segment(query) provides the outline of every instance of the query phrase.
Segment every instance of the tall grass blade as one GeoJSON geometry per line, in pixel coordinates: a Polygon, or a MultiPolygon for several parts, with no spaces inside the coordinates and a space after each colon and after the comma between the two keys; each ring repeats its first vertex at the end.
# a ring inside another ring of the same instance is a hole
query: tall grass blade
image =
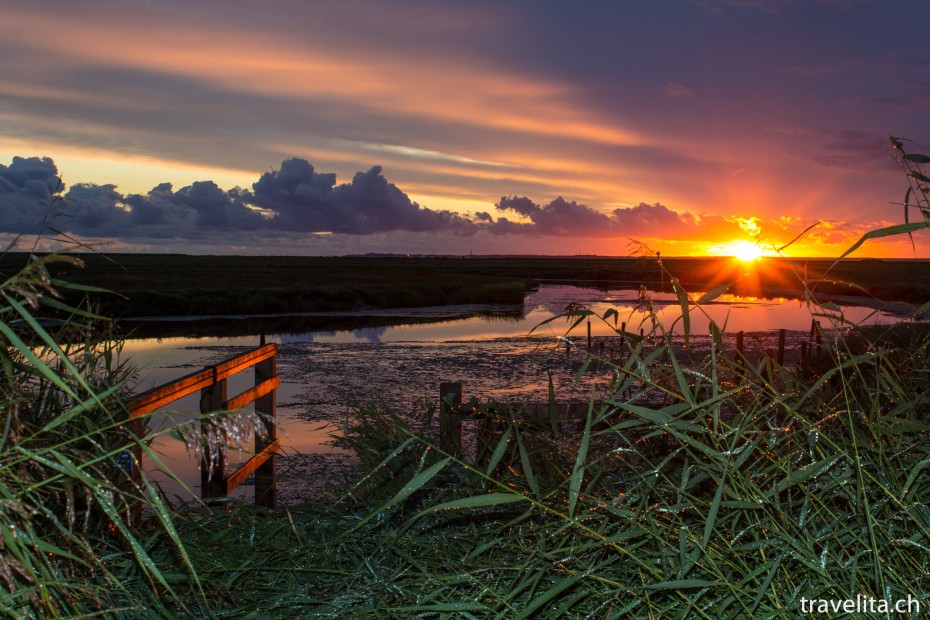
{"type": "Polygon", "coordinates": [[[422,510],[413,517],[414,520],[426,515],[436,513],[442,511],[494,506],[526,501],[528,498],[520,493],[512,492],[510,493],[488,493],[483,495],[471,496],[438,504],[422,510]]]}
{"type": "Polygon", "coordinates": [[[486,475],[490,476],[494,472],[510,445],[509,442],[513,427],[509,425],[501,435],[490,458],[485,471],[486,475]]]}
{"type": "Polygon", "coordinates": [[[836,265],[840,261],[851,254],[869,240],[904,234],[910,234],[915,231],[926,229],[927,223],[909,223],[895,225],[867,232],[855,243],[842,254],[839,258],[835,260],[831,267],[836,265]]]}
{"type": "Polygon", "coordinates": [[[532,603],[523,610],[519,615],[515,616],[516,620],[522,620],[528,618],[533,617],[535,613],[563,592],[575,586],[585,576],[582,572],[562,579],[552,587],[539,596],[534,598],[532,603]]]}
{"type": "Polygon", "coordinates": [[[591,435],[591,431],[594,403],[593,394],[589,401],[585,424],[570,480],[569,488],[568,507],[568,514],[569,518],[574,518],[585,471],[591,435]]]}
{"type": "Polygon", "coordinates": [[[392,507],[407,499],[422,487],[440,472],[452,460],[451,457],[445,457],[425,470],[421,472],[407,483],[395,495],[372,512],[354,527],[353,531],[357,530],[392,507]]]}

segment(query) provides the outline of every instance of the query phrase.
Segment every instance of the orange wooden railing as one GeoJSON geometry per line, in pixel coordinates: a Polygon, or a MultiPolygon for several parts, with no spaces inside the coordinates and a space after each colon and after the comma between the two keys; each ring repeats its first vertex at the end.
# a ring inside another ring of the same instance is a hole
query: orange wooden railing
{"type": "MultiPolygon", "coordinates": [[[[254,402],[256,412],[261,414],[266,433],[264,437],[255,434],[255,455],[234,472],[227,476],[222,452],[211,455],[209,442],[204,442],[201,470],[201,495],[206,499],[227,496],[251,475],[255,473],[255,501],[257,506],[275,508],[275,454],[281,450],[275,427],[276,390],[280,384],[280,378],[276,373],[277,344],[272,343],[259,347],[241,355],[144,392],[133,399],[129,406],[130,425],[138,438],[144,434],[144,421],[141,417],[200,390],[200,412],[234,411],[254,402]],[[227,379],[232,376],[254,366],[254,386],[234,397],[227,399],[227,379]]],[[[136,449],[133,478],[141,483],[141,447],[136,449]]],[[[212,424],[206,419],[201,425],[212,424]]]]}

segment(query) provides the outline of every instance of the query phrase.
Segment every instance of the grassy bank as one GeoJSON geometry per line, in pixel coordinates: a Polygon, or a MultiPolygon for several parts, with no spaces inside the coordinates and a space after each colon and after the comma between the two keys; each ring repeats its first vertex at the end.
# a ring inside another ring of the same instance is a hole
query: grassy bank
{"type": "MultiPolygon", "coordinates": [[[[669,290],[669,281],[653,258],[526,258],[266,257],[115,254],[107,256],[81,254],[87,268],[53,267],[53,274],[82,285],[100,287],[116,294],[95,296],[103,312],[113,316],[147,316],[278,313],[478,303],[521,303],[528,287],[537,282],[573,283],[589,286],[625,286],[636,288],[643,284],[657,290],[669,290]]],[[[690,290],[706,290],[730,284],[729,292],[751,296],[803,294],[805,277],[809,288],[820,294],[872,296],[881,299],[922,303],[930,299],[930,264],[919,261],[846,260],[831,268],[831,260],[767,259],[748,265],[728,258],[665,258],[662,267],[690,290]]],[[[0,273],[12,273],[24,264],[28,255],[11,253],[0,258],[0,273]]]]}

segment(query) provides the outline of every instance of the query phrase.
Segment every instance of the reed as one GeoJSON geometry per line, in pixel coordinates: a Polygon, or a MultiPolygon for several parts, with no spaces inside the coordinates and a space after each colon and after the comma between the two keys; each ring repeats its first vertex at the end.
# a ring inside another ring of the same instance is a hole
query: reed
{"type": "MultiPolygon", "coordinates": [[[[54,278],[49,267],[64,263],[75,269],[82,264],[75,256],[30,253],[30,260],[18,270],[0,276],[0,409],[3,413],[0,440],[0,612],[7,617],[23,618],[166,615],[210,610],[168,510],[150,484],[134,484],[128,471],[140,465],[131,458],[136,445],[151,458],[158,458],[147,445],[151,437],[134,435],[127,426],[125,403],[135,368],[120,359],[121,341],[115,335],[113,322],[100,314],[87,297],[100,291],[54,278]],[[169,565],[156,563],[149,552],[156,537],[173,556],[169,565]],[[185,597],[179,597],[171,585],[172,575],[185,574],[185,597]],[[81,302],[69,305],[62,300],[67,294],[81,302]]],[[[78,248],[77,244],[53,229],[59,199],[55,197],[46,208],[49,233],[78,248]]]]}

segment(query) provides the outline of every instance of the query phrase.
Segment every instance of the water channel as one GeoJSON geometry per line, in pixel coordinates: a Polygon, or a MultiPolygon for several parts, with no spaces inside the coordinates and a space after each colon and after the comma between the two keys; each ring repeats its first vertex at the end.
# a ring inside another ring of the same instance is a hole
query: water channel
{"type": "MultiPolygon", "coordinates": [[[[527,295],[524,306],[433,308],[392,311],[394,319],[409,316],[410,324],[355,329],[271,334],[266,341],[279,343],[278,369],[282,382],[277,394],[279,431],[285,455],[278,460],[279,494],[285,503],[317,499],[351,471],[351,461],[330,442],[352,412],[351,402],[379,401],[408,416],[424,410],[426,399],[436,399],[440,381],[463,381],[466,398],[545,401],[551,371],[559,400],[586,399],[599,382],[596,364],[589,371],[593,379],[581,386],[573,380],[585,357],[587,325],[583,323],[567,334],[570,323],[565,317],[552,320],[574,303],[594,311],[590,329],[595,342],[615,342],[614,318],[599,320],[611,307],[617,311],[617,326],[624,321],[630,333],[651,332],[654,316],[666,332],[682,334],[682,308],[675,294],[649,292],[647,305],[638,291],[546,285],[527,295]],[[566,347],[566,339],[577,347],[566,347]]],[[[889,324],[902,320],[902,315],[855,305],[810,308],[799,300],[742,298],[724,295],[698,308],[690,306],[690,327],[698,342],[707,335],[711,320],[728,333],[747,332],[747,347],[768,346],[779,329],[787,329],[797,342],[809,331],[813,315],[829,328],[831,315],[854,324],[889,324]]],[[[127,340],[122,355],[141,370],[135,390],[142,391],[239,354],[260,344],[257,335],[231,338],[152,338],[127,340]]],[[[165,466],[176,473],[182,482],[173,480],[152,462],[146,466],[150,479],[157,481],[168,497],[185,501],[200,492],[198,464],[181,441],[165,435],[153,443],[165,466]]],[[[200,406],[196,394],[177,402],[154,418],[155,428],[166,429],[179,420],[190,419],[200,406]]],[[[251,373],[230,379],[230,396],[250,387],[251,373]]],[[[231,468],[250,455],[231,453],[231,468]]],[[[236,494],[248,500],[251,487],[247,483],[236,494]]]]}

